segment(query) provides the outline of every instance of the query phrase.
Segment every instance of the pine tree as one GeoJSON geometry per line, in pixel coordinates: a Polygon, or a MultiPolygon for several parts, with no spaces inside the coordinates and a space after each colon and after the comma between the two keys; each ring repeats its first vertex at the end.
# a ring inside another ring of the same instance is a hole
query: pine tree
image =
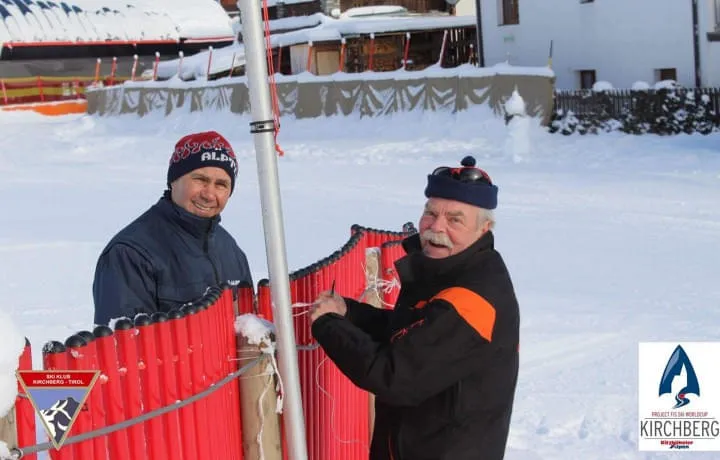
{"type": "Polygon", "coordinates": [[[686,92],[684,97],[682,99],[682,104],[679,110],[675,114],[675,118],[677,121],[679,127],[685,134],[691,134],[695,132],[696,117],[698,109],[696,102],[695,92],[691,90],[686,92]]]}
{"type": "Polygon", "coordinates": [[[684,114],[675,115],[683,109],[683,102],[678,95],[676,89],[671,89],[663,88],[656,91],[656,106],[658,109],[653,131],[657,134],[664,135],[675,135],[682,131],[682,124],[684,121],[684,114]]]}
{"type": "Polygon", "coordinates": [[[565,113],[562,109],[559,109],[553,117],[555,117],[551,123],[551,133],[558,132],[562,134],[567,136],[572,134],[575,132],[578,125],[578,120],[574,114],[571,110],[565,113]]]}
{"type": "Polygon", "coordinates": [[[696,105],[696,113],[693,127],[695,132],[705,135],[712,133],[715,127],[715,122],[717,115],[713,109],[711,98],[708,94],[701,94],[698,98],[698,102],[696,105]]]}

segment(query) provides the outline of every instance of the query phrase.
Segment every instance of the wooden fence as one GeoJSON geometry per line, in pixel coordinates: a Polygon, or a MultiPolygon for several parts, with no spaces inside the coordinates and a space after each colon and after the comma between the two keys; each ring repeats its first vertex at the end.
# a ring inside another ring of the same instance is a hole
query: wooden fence
{"type": "MultiPolygon", "coordinates": [[[[596,113],[599,99],[605,97],[610,102],[606,106],[611,118],[620,119],[624,111],[633,109],[633,103],[638,94],[643,93],[647,94],[649,99],[662,99],[666,97],[668,90],[653,90],[635,91],[627,89],[614,89],[602,92],[595,92],[591,90],[556,90],[554,94],[554,102],[555,112],[562,110],[563,114],[571,111],[578,117],[596,113]]],[[[689,93],[693,93],[698,98],[708,95],[711,106],[715,113],[720,113],[720,88],[707,88],[677,88],[673,90],[682,100],[689,93]]]]}

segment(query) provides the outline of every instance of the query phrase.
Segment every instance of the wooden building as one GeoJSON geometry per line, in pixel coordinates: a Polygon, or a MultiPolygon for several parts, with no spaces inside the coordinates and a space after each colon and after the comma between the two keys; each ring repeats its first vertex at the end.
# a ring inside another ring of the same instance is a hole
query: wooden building
{"type": "Polygon", "coordinates": [[[342,64],[340,60],[343,55],[341,40],[315,41],[310,49],[307,42],[273,49],[276,71],[286,75],[301,73],[307,70],[316,75],[327,75],[341,70],[348,73],[355,73],[370,70],[377,72],[391,71],[403,68],[405,48],[408,32],[410,36],[406,70],[421,70],[439,62],[444,36],[446,36],[445,50],[441,64],[442,67],[453,67],[473,61],[473,47],[475,43],[476,31],[475,26],[463,26],[444,29],[420,29],[374,33],[372,39],[370,34],[344,35],[346,45],[342,64]],[[307,67],[309,53],[310,68],[307,67]]]}

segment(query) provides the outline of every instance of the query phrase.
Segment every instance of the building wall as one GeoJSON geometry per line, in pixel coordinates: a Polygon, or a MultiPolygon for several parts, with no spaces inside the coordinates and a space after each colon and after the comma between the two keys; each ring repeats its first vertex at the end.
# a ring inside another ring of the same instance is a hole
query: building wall
{"type": "Polygon", "coordinates": [[[299,3],[291,3],[278,5],[278,9],[283,8],[280,17],[285,17],[304,16],[311,15],[315,13],[321,12],[322,8],[321,1],[318,0],[299,3]]]}
{"type": "Polygon", "coordinates": [[[716,15],[715,6],[716,2],[720,8],[720,1],[712,0],[698,0],[699,12],[699,28],[700,38],[701,64],[702,86],[707,86],[720,87],[720,34],[714,38],[718,41],[710,41],[707,33],[720,31],[720,24],[716,24],[716,16],[720,20],[720,14],[716,15]]]}
{"type": "MultiPolygon", "coordinates": [[[[540,66],[548,64],[550,44],[553,40],[552,67],[557,76],[556,87],[560,89],[580,88],[579,70],[595,70],[596,80],[608,81],[617,88],[629,88],[638,79],[653,84],[658,78],[657,69],[676,68],[678,83],[687,86],[694,86],[694,68],[691,1],[687,0],[600,0],[583,3],[579,0],[481,0],[485,61],[487,65],[508,61],[512,65],[540,66]],[[501,25],[501,4],[518,1],[519,13],[519,25],[501,25]]],[[[714,0],[700,0],[701,50],[704,64],[703,84],[719,84],[720,42],[709,43],[703,28],[714,27],[714,0]]],[[[459,0],[456,14],[474,14],[474,0],[459,0]]]]}

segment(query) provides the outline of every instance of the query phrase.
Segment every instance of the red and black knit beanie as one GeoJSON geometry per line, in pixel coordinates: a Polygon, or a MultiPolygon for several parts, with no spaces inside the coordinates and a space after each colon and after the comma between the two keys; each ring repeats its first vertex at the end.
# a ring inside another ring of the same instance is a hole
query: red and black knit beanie
{"type": "Polygon", "coordinates": [[[168,188],[171,183],[180,177],[196,169],[207,167],[217,167],[225,170],[231,179],[231,194],[234,188],[238,169],[237,160],[230,144],[223,136],[214,131],[206,131],[187,135],[183,137],[176,143],[174,151],[170,159],[167,175],[168,188]]]}

